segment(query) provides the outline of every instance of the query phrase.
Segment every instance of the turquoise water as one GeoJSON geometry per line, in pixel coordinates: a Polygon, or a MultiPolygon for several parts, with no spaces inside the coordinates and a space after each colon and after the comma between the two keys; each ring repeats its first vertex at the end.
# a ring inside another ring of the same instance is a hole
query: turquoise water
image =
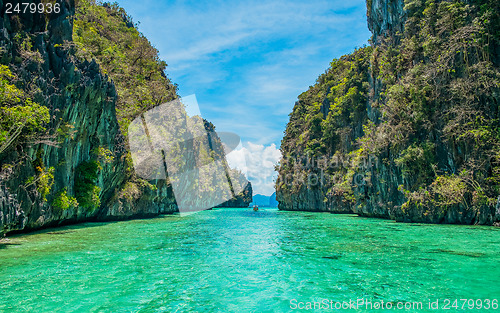
{"type": "Polygon", "coordinates": [[[398,310],[375,309],[373,303],[380,301],[389,302],[395,306],[398,302],[423,302],[423,310],[401,310],[405,312],[500,312],[500,309],[457,309],[443,310],[444,299],[500,299],[500,229],[491,227],[442,225],[401,224],[390,221],[324,213],[265,211],[255,212],[245,209],[219,209],[182,217],[174,215],[155,219],[110,223],[92,223],[49,230],[29,235],[11,237],[7,244],[0,244],[0,311],[7,312],[276,312],[287,312],[300,305],[305,307],[310,302],[328,301],[328,310],[308,310],[313,311],[336,311],[334,305],[338,302],[361,299],[372,302],[372,307],[361,306],[348,312],[394,312],[398,310]],[[440,310],[428,310],[428,303],[439,299],[440,310]]]}

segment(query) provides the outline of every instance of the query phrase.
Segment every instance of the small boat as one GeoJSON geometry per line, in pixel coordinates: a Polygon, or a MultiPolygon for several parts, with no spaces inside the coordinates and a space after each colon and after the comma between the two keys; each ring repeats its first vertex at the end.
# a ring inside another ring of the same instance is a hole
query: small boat
{"type": "Polygon", "coordinates": [[[258,205],[254,205],[253,207],[253,211],[258,211],[259,207],[258,209],[258,205]]]}

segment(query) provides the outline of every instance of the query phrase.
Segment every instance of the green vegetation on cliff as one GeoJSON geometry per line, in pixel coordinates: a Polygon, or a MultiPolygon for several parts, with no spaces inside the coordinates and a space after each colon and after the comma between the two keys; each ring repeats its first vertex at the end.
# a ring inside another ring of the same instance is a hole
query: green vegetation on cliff
{"type": "MultiPolygon", "coordinates": [[[[128,127],[131,121],[141,114],[163,103],[176,99],[177,86],[170,81],[164,72],[167,64],[159,58],[158,52],[144,35],[139,32],[129,15],[116,3],[111,4],[92,0],[79,0],[76,6],[73,25],[73,41],[64,44],[72,50],[79,61],[97,61],[102,72],[107,75],[114,84],[117,94],[117,100],[115,105],[116,115],[122,134],[127,138],[128,127]]],[[[140,178],[135,174],[130,153],[127,151],[125,160],[127,164],[127,181],[115,195],[118,201],[133,203],[138,200],[146,194],[155,192],[156,187],[140,178]]],[[[88,182],[84,198],[77,200],[87,207],[95,207],[91,205],[98,197],[99,191],[94,183],[88,182]]],[[[167,202],[175,202],[170,190],[167,202]]],[[[126,139],[122,148],[128,149],[126,139]]],[[[75,190],[79,190],[79,185],[75,183],[75,190]]]]}
{"type": "Polygon", "coordinates": [[[118,95],[118,100],[116,108],[117,116],[123,133],[125,134],[129,123],[140,114],[154,107],[177,98],[177,87],[166,76],[164,72],[167,64],[159,58],[157,49],[138,31],[129,15],[120,7],[116,3],[112,4],[107,3],[101,4],[93,0],[79,0],[76,9],[73,31],[73,40],[77,48],[77,56],[89,60],[96,59],[104,73],[112,79],[116,87],[118,95]]]}
{"type": "Polygon", "coordinates": [[[366,103],[368,99],[369,79],[369,68],[370,56],[373,50],[370,46],[356,50],[352,55],[344,56],[331,62],[331,67],[317,79],[317,83],[308,90],[300,95],[291,115],[282,143],[283,161],[281,162],[280,173],[282,178],[278,182],[277,188],[281,194],[295,194],[307,192],[307,188],[318,189],[327,179],[329,187],[328,195],[342,196],[342,201],[353,202],[351,184],[353,173],[352,168],[345,166],[340,162],[343,156],[347,155],[357,147],[353,139],[362,135],[363,128],[360,126],[367,123],[366,103]],[[329,156],[333,160],[327,161],[324,156],[329,156]],[[317,177],[323,176],[323,181],[318,181],[317,177]]]}
{"type": "MultiPolygon", "coordinates": [[[[131,18],[124,10],[116,4],[102,3],[91,0],[80,0],[77,5],[73,30],[73,38],[77,57],[89,61],[95,59],[103,70],[115,84],[118,96],[116,107],[116,114],[123,134],[127,137],[128,127],[131,121],[141,114],[157,106],[177,98],[177,86],[170,81],[165,74],[167,64],[159,58],[158,51],[137,29],[131,18]]],[[[123,188],[118,196],[129,201],[133,199],[138,199],[145,190],[149,191],[155,187],[137,177],[132,170],[133,165],[129,154],[127,160],[131,179],[123,188]]],[[[244,180],[242,174],[233,171],[233,176],[238,177],[234,183],[239,184],[244,180]]],[[[244,195],[245,200],[238,198],[235,202],[251,202],[251,196],[244,195]]],[[[223,151],[211,151],[219,155],[219,158],[224,158],[223,151]]],[[[218,187],[207,183],[206,188],[216,188],[218,187]]],[[[212,126],[206,131],[214,131],[216,127],[212,126]]],[[[239,191],[245,186],[240,186],[239,191]]],[[[214,160],[213,156],[209,159],[214,160]]]]}
{"type": "MultiPolygon", "coordinates": [[[[128,125],[138,116],[161,104],[177,98],[177,86],[171,83],[164,72],[167,63],[159,59],[158,52],[137,29],[123,9],[117,5],[88,0],[62,1],[60,12],[50,14],[25,14],[16,12],[0,16],[0,64],[0,97],[0,234],[18,230],[27,230],[59,225],[63,223],[155,216],[179,211],[170,183],[166,179],[146,181],[135,174],[127,138],[128,125]]],[[[246,188],[234,203],[249,203],[251,199],[251,188],[246,188]]],[[[223,159],[211,146],[208,161],[223,159]]],[[[220,186],[208,181],[205,189],[217,191],[220,186]]],[[[208,174],[200,170],[206,178],[200,180],[200,185],[207,183],[208,174]]],[[[240,173],[230,171],[231,177],[242,178],[240,173]]],[[[245,187],[237,185],[244,180],[237,180],[232,187],[245,187]]],[[[196,164],[194,157],[189,163],[196,164]]],[[[187,114],[182,114],[187,123],[187,114]]]]}
{"type": "Polygon", "coordinates": [[[6,150],[21,140],[25,141],[39,133],[45,130],[45,126],[49,121],[50,117],[48,108],[40,105],[32,101],[25,91],[16,87],[14,83],[16,78],[9,68],[4,65],[0,65],[0,155],[6,150]]]}
{"type": "Polygon", "coordinates": [[[316,190],[324,205],[305,209],[315,210],[346,211],[335,207],[348,205],[350,211],[364,215],[386,217],[407,221],[492,224],[500,218],[494,214],[500,191],[500,70],[500,36],[499,5],[497,1],[415,1],[405,1],[403,11],[387,13],[399,17],[392,22],[405,24],[403,33],[393,30],[374,16],[371,1],[367,3],[369,20],[376,39],[372,47],[363,48],[332,62],[330,69],[318,78],[317,83],[299,97],[290,118],[281,147],[285,159],[279,168],[280,178],[277,183],[278,195],[282,209],[297,209],[293,204],[302,194],[316,190]],[[311,184],[311,180],[284,179],[293,175],[307,177],[319,171],[325,178],[323,183],[311,184]],[[328,162],[316,162],[314,166],[292,166],[297,157],[307,156],[311,160],[325,158],[328,162]]]}

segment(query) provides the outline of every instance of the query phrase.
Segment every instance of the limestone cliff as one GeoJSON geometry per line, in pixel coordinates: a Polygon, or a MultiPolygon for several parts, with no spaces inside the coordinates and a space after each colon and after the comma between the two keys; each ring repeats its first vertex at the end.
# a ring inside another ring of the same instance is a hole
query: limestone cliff
{"type": "MultiPolygon", "coordinates": [[[[136,217],[148,217],[178,211],[171,187],[166,179],[146,181],[136,177],[130,159],[124,126],[141,111],[119,111],[120,105],[131,107],[126,101],[135,101],[133,97],[126,96],[135,92],[120,83],[115,87],[113,72],[107,71],[110,76],[103,74],[103,66],[98,58],[87,55],[82,57],[80,48],[72,44],[75,5],[73,0],[57,1],[61,6],[60,13],[42,14],[6,14],[4,1],[0,0],[1,13],[0,28],[1,63],[7,65],[13,74],[12,82],[35,102],[49,109],[50,120],[43,131],[34,136],[28,136],[29,130],[4,151],[0,152],[0,234],[16,231],[27,231],[44,227],[87,221],[124,219],[136,217]]],[[[163,63],[154,56],[144,59],[155,69],[158,76],[164,79],[162,85],[151,78],[149,83],[158,85],[175,98],[175,86],[166,79],[161,67],[153,67],[163,63]]],[[[140,35],[136,35],[142,47],[150,47],[150,43],[140,35]]],[[[138,108],[144,111],[158,104],[148,102],[148,106],[138,108]]],[[[122,79],[133,83],[133,79],[129,79],[122,74],[122,79]]],[[[251,186],[247,186],[246,192],[251,194],[251,186]]],[[[126,27],[133,28],[133,24],[126,22],[126,27]]],[[[156,95],[153,90],[148,95],[156,95]]]]}
{"type": "Polygon", "coordinates": [[[249,205],[252,201],[252,194],[253,192],[251,183],[247,183],[244,188],[243,191],[234,198],[227,201],[217,206],[217,207],[236,208],[244,208],[249,206],[249,205]]]}
{"type": "Polygon", "coordinates": [[[378,43],[380,38],[386,38],[390,37],[394,38],[398,38],[403,34],[404,26],[406,19],[406,12],[404,9],[404,2],[397,0],[367,0],[367,15],[368,27],[373,35],[372,40],[374,43],[378,43]]]}
{"type": "Polygon", "coordinates": [[[101,212],[93,209],[88,210],[77,207],[69,207],[64,210],[52,209],[49,201],[60,191],[74,196],[75,171],[82,162],[89,160],[99,146],[116,154],[112,162],[103,163],[102,168],[98,173],[95,184],[100,189],[98,197],[103,204],[108,202],[115,189],[124,182],[123,141],[114,112],[114,105],[117,95],[112,83],[100,73],[99,66],[94,62],[75,63],[61,45],[66,40],[72,40],[72,17],[74,13],[74,2],[64,0],[59,14],[53,13],[48,16],[28,14],[11,15],[4,13],[0,21],[3,52],[2,59],[20,76],[21,84],[32,83],[37,90],[33,99],[50,109],[51,120],[48,129],[53,131],[64,124],[72,125],[74,131],[64,139],[60,137],[53,138],[60,143],[50,144],[32,142],[14,147],[2,155],[2,173],[0,201],[0,230],[6,232],[15,230],[32,229],[50,225],[56,225],[62,222],[77,222],[94,218],[101,212]],[[47,176],[47,184],[52,191],[50,195],[42,195],[36,184],[28,185],[29,177],[39,177],[43,175],[47,176]],[[23,59],[20,40],[22,35],[24,41],[33,43],[29,52],[39,52],[41,60],[23,59]],[[6,168],[5,164],[13,164],[12,168],[6,168]],[[48,18],[48,24],[43,19],[48,18]]]}
{"type": "Polygon", "coordinates": [[[368,25],[373,34],[371,47],[366,47],[332,62],[330,67],[309,90],[300,95],[291,115],[281,147],[284,158],[280,164],[277,194],[280,209],[327,211],[395,219],[406,222],[481,224],[491,225],[499,222],[500,165],[499,96],[500,79],[499,62],[499,4],[495,1],[467,1],[369,0],[367,4],[368,25]]]}

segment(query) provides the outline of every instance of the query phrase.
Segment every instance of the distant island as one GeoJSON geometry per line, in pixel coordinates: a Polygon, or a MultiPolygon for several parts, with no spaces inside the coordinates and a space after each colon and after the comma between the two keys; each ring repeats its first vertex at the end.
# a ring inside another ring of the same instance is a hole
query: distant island
{"type": "Polygon", "coordinates": [[[278,203],[276,199],[276,192],[275,192],[270,196],[266,196],[261,194],[257,194],[253,195],[252,200],[250,204],[250,206],[258,205],[260,207],[278,207],[278,203]]]}

